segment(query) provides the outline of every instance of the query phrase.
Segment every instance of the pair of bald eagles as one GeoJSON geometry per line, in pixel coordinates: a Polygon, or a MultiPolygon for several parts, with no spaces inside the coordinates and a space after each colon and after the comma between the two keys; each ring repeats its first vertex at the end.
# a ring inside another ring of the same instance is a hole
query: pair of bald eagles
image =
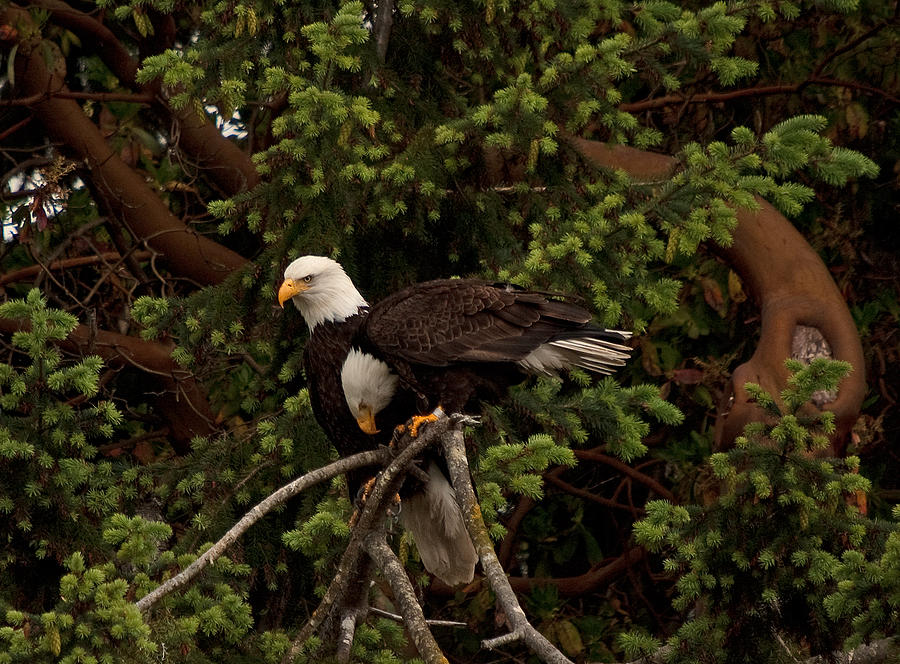
{"type": "MultiPolygon", "coordinates": [[[[590,326],[590,314],[581,306],[549,294],[473,279],[436,280],[407,287],[370,307],[338,263],[326,257],[304,256],[288,265],[277,297],[282,307],[289,298],[300,311],[311,332],[303,360],[314,414],[342,457],[389,442],[393,427],[439,406],[446,413],[463,412],[473,399],[496,399],[528,373],[550,375],[572,366],[607,375],[628,359],[630,333],[590,326]]],[[[401,522],[412,535],[426,569],[451,586],[472,581],[477,558],[452,489],[437,457],[427,461],[428,483],[402,490],[401,522]]],[[[348,479],[352,491],[362,478],[355,472],[348,479]]]]}

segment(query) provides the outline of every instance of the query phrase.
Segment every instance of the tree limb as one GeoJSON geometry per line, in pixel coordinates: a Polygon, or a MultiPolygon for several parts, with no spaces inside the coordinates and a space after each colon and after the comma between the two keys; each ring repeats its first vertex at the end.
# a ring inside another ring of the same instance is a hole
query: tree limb
{"type": "MultiPolygon", "coordinates": [[[[53,93],[67,91],[64,80],[57,70],[63,65],[62,60],[56,60],[53,72],[47,67],[39,41],[19,42],[20,49],[15,60],[17,82],[21,81],[21,92],[26,96],[40,95],[41,100],[31,106],[36,118],[44,125],[50,135],[64,144],[87,163],[93,185],[113,217],[129,228],[152,248],[164,255],[173,271],[200,284],[218,284],[247,262],[238,254],[194,231],[173,215],[141,176],[128,167],[108,145],[97,127],[84,114],[77,102],[53,97],[53,93]]],[[[31,20],[27,12],[9,7],[0,14],[0,20],[7,23],[25,23],[31,20]]]]}
{"type": "MultiPolygon", "coordinates": [[[[858,417],[866,387],[864,358],[857,330],[843,297],[822,260],[790,222],[765,200],[757,199],[761,207],[756,211],[737,209],[737,222],[731,247],[712,247],[740,276],[759,305],[762,323],[760,340],[752,359],[734,369],[731,381],[732,403],[721,406],[716,425],[716,445],[719,449],[729,447],[748,422],[765,420],[765,414],[750,398],[743,387],[748,381],[759,384],[777,399],[786,384],[788,373],[783,362],[792,355],[792,340],[800,325],[818,328],[832,349],[835,359],[847,361],[853,366],[853,372],[842,381],[837,398],[820,409],[835,412],[836,432],[832,436],[832,454],[843,455],[853,425],[858,417]]],[[[620,169],[639,180],[658,180],[669,176],[676,163],[675,158],[620,145],[612,146],[578,137],[569,137],[571,145],[588,160],[599,166],[620,169]]]]}
{"type": "Polygon", "coordinates": [[[405,446],[378,476],[352,531],[351,536],[334,577],[319,605],[292,643],[282,662],[288,664],[300,653],[306,641],[335,616],[348,593],[350,585],[364,557],[364,539],[376,526],[377,521],[385,517],[385,512],[403,479],[405,470],[427,447],[436,443],[444,429],[436,424],[424,429],[417,438],[411,439],[407,433],[400,441],[405,446]]]}
{"type": "Polygon", "coordinates": [[[364,540],[364,548],[375,563],[382,571],[390,586],[397,604],[404,619],[404,624],[418,652],[427,664],[447,664],[446,658],[432,635],[414,590],[400,562],[388,545],[383,530],[369,533],[364,540]]]}
{"type": "MultiPolygon", "coordinates": [[[[57,260],[45,266],[49,270],[65,270],[77,267],[110,261],[118,261],[123,260],[118,252],[107,252],[105,253],[57,260]]],[[[0,286],[24,280],[36,275],[46,268],[42,265],[32,265],[0,275],[0,286]]],[[[148,259],[152,255],[151,252],[134,252],[134,258],[139,261],[148,259]]]]}
{"type": "MultiPolygon", "coordinates": [[[[174,344],[150,341],[109,331],[92,329],[85,325],[78,325],[67,338],[55,343],[62,349],[81,355],[94,354],[99,355],[107,365],[114,368],[128,366],[135,367],[146,373],[162,387],[162,394],[150,398],[155,402],[155,412],[167,421],[174,447],[181,454],[190,449],[190,440],[196,436],[209,435],[216,432],[215,419],[205,393],[191,372],[179,366],[171,357],[174,344]]],[[[11,334],[19,330],[30,329],[30,324],[25,321],[0,318],[0,332],[11,334]]]]}
{"type": "Polygon", "coordinates": [[[253,188],[259,181],[259,175],[249,156],[230,140],[226,138],[207,117],[199,116],[191,109],[174,110],[169,105],[160,83],[156,81],[141,87],[136,80],[139,64],[110,29],[94,17],[78,10],[59,0],[35,0],[32,4],[49,10],[53,21],[77,34],[84,44],[91,46],[124,86],[130,87],[152,101],[155,109],[162,115],[175,121],[174,141],[218,187],[226,195],[230,196],[253,188]]]}
{"type": "Polygon", "coordinates": [[[383,461],[385,457],[385,450],[381,449],[362,452],[339,460],[307,473],[279,489],[254,506],[224,535],[184,570],[156,588],[135,603],[140,612],[147,612],[160,600],[173,591],[187,584],[207,566],[220,557],[226,549],[254,524],[276,507],[309,488],[353,469],[376,464],[383,461]]]}
{"type": "MultiPolygon", "coordinates": [[[[486,577],[507,619],[511,632],[544,662],[556,664],[572,663],[536,629],[531,625],[519,603],[494,550],[493,545],[482,518],[480,509],[472,487],[462,430],[455,426],[442,436],[442,442],[452,484],[455,490],[465,521],[478,553],[486,577]]],[[[481,642],[483,647],[492,648],[492,639],[481,642]]]]}

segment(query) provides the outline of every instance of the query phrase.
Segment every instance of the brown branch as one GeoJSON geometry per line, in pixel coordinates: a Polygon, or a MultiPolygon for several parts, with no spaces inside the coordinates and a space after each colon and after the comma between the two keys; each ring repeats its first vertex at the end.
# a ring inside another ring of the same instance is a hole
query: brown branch
{"type": "Polygon", "coordinates": [[[598,462],[613,468],[630,477],[649,488],[662,498],[674,504],[678,502],[674,495],[657,481],[645,474],[633,468],[619,459],[601,453],[594,450],[576,450],[574,452],[576,458],[589,460],[598,462]]]}
{"type": "Polygon", "coordinates": [[[1,132],[0,133],[0,141],[5,140],[9,136],[26,126],[31,122],[32,118],[31,116],[27,116],[1,132]]]}
{"type": "Polygon", "coordinates": [[[123,85],[139,90],[151,100],[160,114],[175,121],[174,135],[175,141],[227,196],[253,188],[259,181],[259,176],[249,156],[231,141],[224,137],[208,118],[199,116],[190,109],[174,110],[168,104],[165,93],[158,81],[142,87],[137,84],[136,75],[139,65],[110,29],[92,16],[72,8],[60,0],[36,0],[33,4],[49,10],[53,21],[79,35],[84,44],[90,44],[123,85]]]}
{"type": "Polygon", "coordinates": [[[618,578],[628,573],[631,568],[646,557],[646,551],[640,547],[634,547],[615,558],[605,560],[583,574],[572,577],[509,577],[509,583],[516,592],[526,593],[540,586],[554,586],[562,597],[578,597],[608,585],[618,578]]]}
{"type": "MultiPolygon", "coordinates": [[[[28,266],[0,276],[0,286],[7,284],[24,280],[36,275],[47,269],[53,271],[65,270],[77,267],[110,261],[120,261],[122,256],[117,252],[106,252],[98,255],[76,257],[54,261],[45,266],[41,265],[28,266]]],[[[148,259],[153,253],[146,251],[134,252],[135,258],[140,261],[148,259]]]]}
{"type": "Polygon", "coordinates": [[[756,97],[781,94],[793,94],[809,82],[798,84],[785,84],[747,88],[725,92],[711,92],[686,96],[674,94],[636,102],[623,103],[618,106],[619,110],[635,113],[675,105],[723,102],[746,97],[756,97]]]}
{"type": "MultiPolygon", "coordinates": [[[[790,222],[765,200],[758,199],[760,210],[738,210],[732,245],[727,248],[712,246],[740,276],[760,306],[762,325],[760,341],[752,358],[735,369],[732,375],[733,404],[721,406],[716,425],[716,444],[718,448],[728,447],[748,422],[764,420],[766,416],[752,401],[744,389],[744,383],[755,382],[777,398],[786,385],[787,375],[784,361],[791,356],[792,339],[798,325],[817,327],[832,348],[835,359],[849,361],[854,371],[842,381],[837,399],[821,408],[835,412],[837,431],[832,437],[832,454],[843,455],[852,426],[858,417],[866,387],[864,358],[857,330],[843,297],[822,260],[790,222]]],[[[669,177],[676,164],[675,158],[620,145],[610,145],[573,136],[569,141],[577,151],[598,166],[620,169],[639,180],[659,180],[669,177]]]]}
{"type": "Polygon", "coordinates": [[[800,83],[753,87],[724,92],[711,92],[687,96],[681,95],[669,95],[637,102],[623,103],[618,106],[619,110],[634,113],[676,105],[693,104],[719,103],[747,97],[757,97],[784,94],[795,94],[810,86],[818,85],[851,89],[879,96],[895,104],[900,104],[900,99],[879,88],[858,82],[827,77],[815,76],[800,83]]]}
{"type": "MultiPolygon", "coordinates": [[[[128,167],[108,145],[99,130],[84,114],[75,101],[51,98],[32,105],[35,116],[53,137],[64,144],[87,163],[93,184],[115,218],[134,230],[141,237],[156,236],[146,242],[154,249],[164,255],[173,271],[202,284],[216,284],[245,264],[245,259],[229,249],[195,232],[173,215],[141,176],[128,167]]],[[[21,49],[16,61],[17,81],[22,81],[22,92],[27,96],[66,89],[63,80],[54,72],[49,71],[39,48],[33,42],[20,42],[21,49]]],[[[8,22],[14,14],[18,21],[30,21],[26,12],[9,8],[2,14],[8,22]]]]}
{"type": "Polygon", "coordinates": [[[519,527],[526,516],[538,503],[534,499],[522,496],[512,514],[505,524],[506,530],[506,534],[500,544],[498,552],[498,558],[504,569],[509,569],[512,561],[513,553],[513,549],[516,539],[516,535],[519,527]]]}
{"type": "MultiPolygon", "coordinates": [[[[595,494],[589,491],[576,487],[553,475],[544,475],[544,480],[550,483],[568,493],[609,508],[622,510],[633,514],[634,508],[595,494]]],[[[643,509],[638,509],[638,514],[643,513],[643,509]]]]}
{"type": "Polygon", "coordinates": [[[165,596],[188,583],[210,564],[214,562],[246,531],[273,509],[283,504],[288,500],[309,488],[353,469],[384,462],[385,450],[371,450],[347,457],[307,473],[279,489],[262,500],[250,510],[223,536],[186,568],[134,603],[141,612],[146,612],[165,596]]]}
{"type": "MultiPolygon", "coordinates": [[[[196,436],[210,435],[216,432],[213,414],[205,393],[192,373],[178,366],[170,355],[174,345],[149,341],[104,330],[94,330],[84,325],[80,325],[65,339],[55,344],[63,349],[80,355],[93,354],[99,355],[110,368],[133,366],[149,374],[162,388],[161,394],[148,397],[155,406],[154,411],[168,423],[174,447],[180,454],[190,450],[190,441],[196,436]]],[[[24,321],[0,318],[0,332],[10,334],[20,330],[30,329],[30,325],[24,321]]]]}
{"type": "Polygon", "coordinates": [[[0,107],[5,106],[11,107],[30,106],[50,98],[77,100],[88,100],[102,102],[122,102],[149,105],[155,101],[154,95],[147,93],[127,93],[105,92],[101,93],[79,92],[64,90],[58,90],[38,93],[29,96],[4,100],[0,100],[0,107]]]}

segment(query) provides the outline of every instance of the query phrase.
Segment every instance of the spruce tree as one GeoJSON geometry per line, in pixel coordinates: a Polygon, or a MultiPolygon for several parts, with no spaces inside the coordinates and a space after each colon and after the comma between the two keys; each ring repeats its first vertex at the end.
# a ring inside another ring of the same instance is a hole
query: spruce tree
{"type": "MultiPolygon", "coordinates": [[[[581,297],[600,324],[636,331],[636,358],[616,378],[531,379],[481,413],[481,425],[465,432],[482,515],[534,625],[571,658],[614,660],[664,650],[669,661],[766,660],[787,649],[799,659],[897,633],[897,516],[867,520],[853,506],[869,486],[854,457],[822,458],[830,415],[810,418],[805,404],[816,390],[834,389],[847,368],[836,363],[789,364],[793,379],[781,395],[749,388],[768,419],[752,424],[732,449],[713,451],[710,417],[725,375],[752,352],[754,310],[739,278],[714,253],[730,245],[739,216],[770,202],[813,237],[827,201],[856,196],[878,207],[878,166],[843,140],[888,117],[897,32],[892,8],[865,2],[507,2],[208,2],[185,6],[159,0],[103,1],[88,6],[45,1],[0,8],[2,141],[16,195],[0,199],[3,221],[0,386],[0,567],[0,662],[278,662],[297,645],[305,662],[335,650],[319,636],[295,643],[328,588],[351,536],[352,497],[341,477],[309,489],[265,515],[189,582],[141,612],[136,603],[197,560],[256,504],[302,475],[336,459],[312,414],[300,363],[307,330],[295,311],[276,308],[274,294],[285,264],[307,252],[338,258],[371,302],[416,280],[473,275],[581,297]],[[584,151],[583,139],[607,149],[628,146],[667,160],[668,175],[606,165],[584,151]]],[[[464,620],[471,629],[436,633],[441,647],[460,660],[480,657],[481,641],[507,626],[486,585],[443,596],[425,574],[412,543],[397,529],[389,540],[419,588],[427,614],[464,620]]],[[[372,614],[356,630],[350,656],[359,661],[401,661],[415,656],[397,622],[372,614]]],[[[887,321],[896,304],[887,296],[856,316],[863,323],[887,321]]]]}

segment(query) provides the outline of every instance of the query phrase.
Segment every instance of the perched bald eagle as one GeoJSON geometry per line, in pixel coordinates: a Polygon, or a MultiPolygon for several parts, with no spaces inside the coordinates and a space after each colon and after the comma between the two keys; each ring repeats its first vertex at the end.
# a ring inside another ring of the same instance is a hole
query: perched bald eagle
{"type": "MultiPolygon", "coordinates": [[[[591,326],[589,313],[583,307],[553,295],[480,280],[439,280],[413,285],[394,294],[370,308],[338,263],[323,257],[305,256],[288,265],[278,294],[280,304],[292,298],[311,330],[304,361],[314,413],[342,456],[376,445],[413,412],[428,412],[439,405],[447,413],[464,412],[474,399],[497,399],[528,373],[552,375],[575,366],[606,375],[625,363],[631,349],[623,344],[631,333],[591,326]],[[374,416],[386,425],[379,429],[374,416]]],[[[428,467],[429,482],[422,492],[406,499],[401,513],[417,544],[426,568],[450,585],[471,580],[477,558],[465,530],[456,535],[462,522],[451,487],[433,462],[428,467]]]]}

